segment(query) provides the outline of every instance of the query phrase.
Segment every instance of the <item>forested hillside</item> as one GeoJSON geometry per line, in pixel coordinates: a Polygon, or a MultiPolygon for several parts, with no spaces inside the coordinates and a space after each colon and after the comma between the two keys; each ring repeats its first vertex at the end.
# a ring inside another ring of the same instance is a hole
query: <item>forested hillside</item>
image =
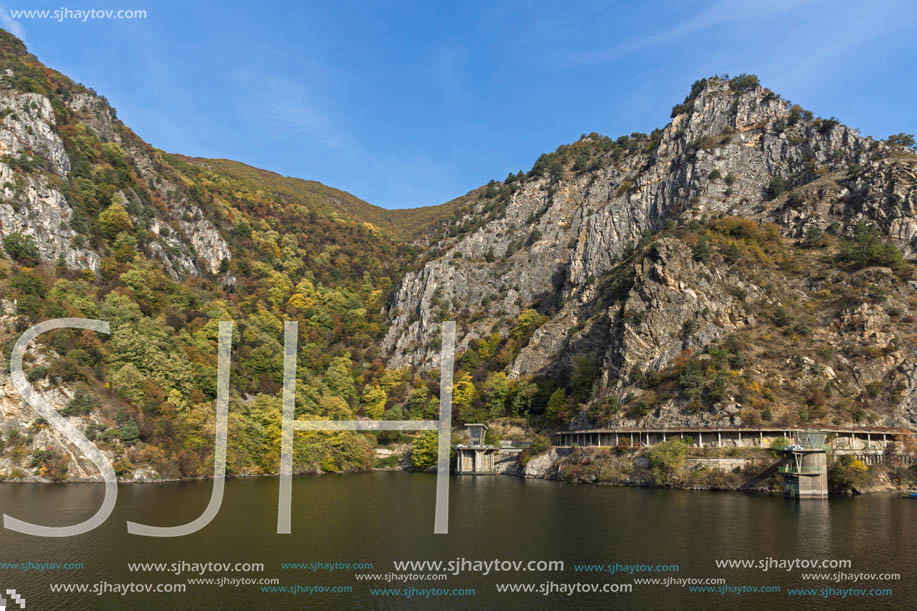
{"type": "MultiPolygon", "coordinates": [[[[188,160],[151,148],[120,122],[104,98],[39,63],[16,38],[0,32],[0,107],[4,119],[0,131],[0,219],[5,259],[0,265],[5,356],[23,330],[37,321],[65,316],[110,320],[112,336],[65,331],[43,335],[27,357],[29,380],[115,460],[120,475],[130,477],[136,468],[159,477],[199,476],[212,470],[217,325],[220,320],[234,320],[229,463],[230,473],[272,472],[278,470],[283,320],[299,320],[300,351],[296,405],[297,417],[349,418],[358,413],[381,418],[389,393],[394,401],[406,395],[411,374],[385,372],[378,343],[384,330],[383,307],[404,268],[415,258],[414,249],[363,218],[372,207],[344,193],[310,182],[311,192],[290,190],[265,178],[266,172],[221,171],[229,163],[188,160]]],[[[41,473],[53,478],[94,477],[93,467],[19,400],[7,377],[3,402],[4,451],[0,467],[9,478],[41,473]]],[[[306,471],[372,467],[372,437],[347,432],[296,436],[296,468],[306,471]]]]}
{"type": "MultiPolygon", "coordinates": [[[[569,426],[786,423],[917,425],[917,365],[913,319],[917,298],[912,259],[917,251],[917,159],[908,133],[877,142],[832,119],[820,118],[766,90],[752,75],[699,80],[664,128],[614,139],[593,133],[538,158],[528,172],[513,173],[438,207],[386,211],[336,189],[225,160],[190,158],[153,149],[123,124],[103,97],[44,66],[16,38],[0,31],[0,332],[6,364],[14,341],[37,321],[67,316],[110,320],[112,334],[60,331],[43,335],[27,356],[28,378],[54,406],[111,457],[122,479],[201,477],[212,470],[218,321],[234,321],[228,465],[230,474],[272,473],[279,468],[283,320],[299,321],[296,418],[435,418],[438,412],[440,321],[458,321],[454,421],[501,421],[512,435],[569,426]]],[[[7,478],[93,479],[99,476],[90,463],[19,398],[5,372],[0,378],[3,435],[0,474],[7,478]]],[[[374,445],[400,440],[400,434],[297,433],[294,466],[301,472],[365,469],[374,466],[374,445]]]]}
{"type": "Polygon", "coordinates": [[[540,427],[642,426],[875,425],[912,428],[917,425],[917,346],[913,316],[917,306],[913,259],[917,251],[917,156],[912,135],[899,132],[882,141],[865,137],[836,119],[819,117],[763,87],[753,75],[701,79],[672,111],[672,122],[648,134],[635,133],[614,139],[593,133],[540,157],[527,174],[512,174],[470,194],[456,215],[437,224],[423,268],[407,272],[388,310],[392,319],[383,343],[390,366],[434,366],[437,357],[436,330],[443,319],[458,322],[458,381],[470,384],[457,412],[477,420],[509,414],[527,416],[540,427]]]}

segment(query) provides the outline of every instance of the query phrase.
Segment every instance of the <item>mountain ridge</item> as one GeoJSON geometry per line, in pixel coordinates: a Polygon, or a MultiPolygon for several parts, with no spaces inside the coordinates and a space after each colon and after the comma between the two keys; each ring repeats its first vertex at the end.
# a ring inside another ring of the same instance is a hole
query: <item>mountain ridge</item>
{"type": "MultiPolygon", "coordinates": [[[[477,351],[495,335],[506,341],[530,307],[541,315],[540,325],[523,346],[515,346],[502,361],[510,380],[543,375],[562,380],[567,392],[584,353],[598,359],[585,408],[597,400],[629,405],[629,415],[615,414],[614,421],[624,424],[715,424],[725,414],[708,403],[686,410],[686,397],[672,391],[664,401],[632,381],[646,367],[653,377],[680,376],[672,364],[687,361],[684,352],[709,350],[738,330],[760,325],[762,304],[752,307],[729,295],[757,289],[763,301],[769,290],[742,276],[699,284],[694,274],[721,276],[750,253],[761,268],[787,266],[783,274],[792,280],[791,243],[817,234],[840,252],[869,232],[859,229],[865,222],[892,238],[896,251],[912,257],[917,246],[915,154],[905,146],[863,138],[836,120],[818,118],[761,87],[752,75],[728,79],[715,77],[698,81],[684,102],[673,109],[673,121],[663,129],[614,141],[591,135],[541,158],[499,215],[454,238],[438,257],[406,275],[391,307],[393,321],[382,344],[393,365],[432,366],[436,357],[435,330],[438,318],[457,318],[461,330],[456,350],[477,351]],[[678,232],[689,243],[720,241],[726,251],[721,271],[698,266],[691,251],[666,237],[678,232]],[[663,256],[657,265],[647,268],[647,253],[663,256]],[[623,264],[629,267],[626,280],[618,276],[623,264]],[[625,281],[627,286],[602,286],[625,281]]],[[[915,404],[912,334],[905,332],[896,356],[908,371],[897,424],[911,420],[915,404]]],[[[577,417],[579,400],[564,403],[563,416],[581,425],[589,418],[577,417]]],[[[716,389],[712,396],[740,406],[725,415],[735,425],[744,406],[716,389]]],[[[901,284],[904,311],[913,306],[913,284],[901,284]]],[[[807,397],[794,393],[793,401],[803,405],[807,397]]],[[[484,204],[470,210],[483,216],[484,204]]]]}
{"type": "MultiPolygon", "coordinates": [[[[0,31],[0,235],[6,259],[0,260],[0,343],[7,352],[22,331],[39,320],[67,316],[110,320],[111,338],[61,331],[41,338],[26,356],[28,380],[110,457],[122,479],[145,480],[204,476],[211,465],[218,320],[234,320],[229,474],[275,473],[278,466],[283,320],[299,321],[296,414],[298,418],[430,419],[438,413],[437,339],[441,320],[457,320],[455,422],[506,420],[542,433],[562,427],[854,423],[917,428],[917,368],[913,319],[917,296],[911,260],[917,250],[917,158],[903,133],[886,142],[865,138],[833,119],[818,118],[762,87],[753,75],[700,79],[663,128],[613,139],[593,133],[538,158],[530,171],[491,182],[437,207],[387,211],[321,183],[286,177],[237,162],[171,155],[146,144],[123,123],[103,97],[44,66],[13,37],[0,31]]],[[[14,479],[92,479],[98,476],[75,448],[20,401],[6,374],[1,374],[0,403],[5,429],[0,475],[14,479]]],[[[399,436],[342,433],[297,435],[294,467],[300,472],[371,469],[375,445],[403,441],[399,436]]]]}
{"type": "Polygon", "coordinates": [[[439,205],[400,209],[387,209],[367,202],[349,193],[313,180],[281,175],[275,172],[233,160],[218,158],[200,158],[174,154],[176,158],[195,165],[211,168],[223,174],[255,182],[285,196],[303,201],[319,212],[342,212],[355,221],[365,221],[398,239],[408,241],[421,237],[427,227],[455,210],[458,200],[454,200],[439,205]]]}

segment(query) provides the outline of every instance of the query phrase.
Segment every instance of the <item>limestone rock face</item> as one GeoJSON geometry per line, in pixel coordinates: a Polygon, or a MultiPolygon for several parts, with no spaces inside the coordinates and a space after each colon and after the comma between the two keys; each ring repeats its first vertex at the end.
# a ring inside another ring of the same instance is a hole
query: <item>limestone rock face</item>
{"type": "Polygon", "coordinates": [[[71,99],[68,105],[70,109],[78,113],[83,119],[84,124],[91,128],[103,142],[112,142],[115,138],[115,131],[113,125],[113,118],[111,110],[105,101],[96,96],[89,93],[77,93],[71,99]]]}
{"type": "Polygon", "coordinates": [[[224,259],[229,260],[231,256],[229,246],[214,225],[208,220],[201,216],[197,220],[180,222],[194,252],[199,260],[211,274],[217,274],[224,259]]]}
{"type": "Polygon", "coordinates": [[[0,133],[0,156],[18,157],[25,154],[36,155],[46,161],[50,171],[58,176],[64,177],[70,170],[70,162],[61,139],[54,131],[55,121],[54,111],[48,98],[38,93],[19,93],[11,91],[0,91],[0,113],[3,117],[0,133]]]}
{"type": "MultiPolygon", "coordinates": [[[[698,262],[682,241],[663,238],[653,242],[644,259],[626,271],[619,267],[632,246],[673,224],[728,215],[776,225],[784,238],[801,238],[809,231],[831,231],[840,236],[850,235],[858,222],[878,227],[908,258],[917,254],[917,156],[906,149],[860,136],[857,131],[832,120],[817,119],[758,86],[735,92],[727,81],[712,78],[689,99],[670,124],[620,154],[610,152],[587,169],[550,171],[503,185],[512,191],[501,214],[490,214],[487,200],[474,197],[454,225],[473,229],[444,234],[437,255],[404,277],[389,306],[391,324],[382,344],[390,366],[438,367],[440,319],[459,319],[456,353],[460,354],[474,340],[497,332],[506,336],[522,309],[534,307],[549,317],[506,369],[509,376],[569,376],[576,358],[585,354],[601,363],[600,387],[628,391],[628,374],[637,365],[660,372],[685,350],[699,351],[738,329],[754,327],[762,309],[778,307],[771,288],[720,262],[698,262]],[[609,299],[604,281],[612,273],[630,278],[609,299]]],[[[913,355],[900,347],[870,373],[871,379],[898,369],[903,389],[895,416],[882,416],[886,424],[913,422],[913,355]]],[[[645,423],[741,423],[741,405],[728,398],[717,410],[688,413],[665,403],[639,420],[645,423]]],[[[891,342],[879,313],[851,312],[831,337],[839,346],[853,332],[863,334],[862,341],[891,342]]],[[[588,146],[591,135],[571,147],[588,146]]]]}
{"type": "MultiPolygon", "coordinates": [[[[917,427],[917,341],[913,327],[917,282],[890,266],[835,273],[837,246],[861,224],[872,226],[909,258],[917,256],[917,155],[903,147],[866,138],[835,120],[817,119],[758,86],[741,86],[714,77],[695,89],[665,128],[613,141],[592,134],[565,148],[572,157],[544,156],[529,175],[485,186],[430,216],[412,215],[411,232],[423,258],[392,234],[382,244],[405,256],[376,272],[372,252],[357,252],[346,232],[313,262],[360,266],[374,278],[391,273],[395,286],[381,313],[387,317],[380,353],[365,351],[372,363],[354,361],[354,370],[372,366],[430,368],[439,367],[441,320],[458,320],[457,356],[483,338],[509,337],[522,311],[537,310],[538,323],[499,365],[511,379],[545,378],[567,387],[584,362],[596,370],[590,394],[570,399],[564,422],[575,428],[603,425],[741,425],[765,411],[753,401],[767,394],[775,406],[785,390],[815,422],[829,392],[838,406],[837,422],[917,427]],[[728,262],[724,248],[737,237],[724,233],[713,257],[678,232],[692,225],[706,228],[722,216],[742,220],[798,246],[813,236],[831,236],[834,251],[807,250],[795,266],[778,253],[754,252],[756,264],[728,262]],[[757,348],[754,358],[719,368],[721,375],[746,380],[749,392],[708,392],[705,400],[688,402],[662,389],[678,389],[677,365],[690,357],[707,367],[719,342],[745,332],[757,348]],[[597,401],[617,397],[626,408],[595,416],[597,401]],[[796,350],[809,337],[809,350],[796,350]],[[768,389],[751,388],[763,379],[768,389]]],[[[23,91],[23,75],[0,74],[0,240],[14,233],[33,239],[43,268],[64,267],[58,278],[81,276],[105,284],[133,253],[130,239],[121,253],[98,219],[105,207],[118,203],[129,215],[137,248],[175,280],[198,276],[247,302],[258,289],[248,280],[280,264],[294,278],[303,261],[285,260],[280,236],[267,221],[319,213],[306,191],[271,192],[275,179],[242,180],[209,165],[154,149],[129,131],[104,98],[80,86],[38,93],[23,91]],[[224,267],[233,255],[227,237],[239,233],[231,242],[263,248],[239,282],[224,267]]],[[[93,479],[99,474],[53,430],[42,426],[0,373],[0,407],[7,429],[33,432],[21,452],[0,455],[0,472],[29,469],[29,452],[54,447],[70,457],[70,479],[93,479]]],[[[363,332],[342,331],[334,319],[326,325],[342,343],[375,341],[377,320],[363,332]]],[[[525,475],[551,478],[557,457],[553,451],[528,463],[525,475]]],[[[40,389],[56,409],[69,402],[73,390],[51,380],[40,389]]],[[[18,307],[7,298],[0,326],[15,329],[26,321],[12,318],[18,307]]],[[[134,481],[157,480],[157,471],[139,461],[134,481]]],[[[270,317],[292,316],[282,295],[270,317]]],[[[112,436],[112,459],[131,454],[112,436]]],[[[347,201],[334,200],[328,209],[350,214],[347,201]]]]}
{"type": "Polygon", "coordinates": [[[78,234],[70,227],[72,210],[61,192],[53,187],[44,176],[17,176],[8,164],[0,162],[0,233],[5,236],[14,233],[32,237],[37,245],[42,260],[53,262],[63,261],[68,267],[98,269],[100,256],[90,249],[75,247],[73,240],[78,234]]]}
{"type": "MultiPolygon", "coordinates": [[[[84,246],[84,241],[73,227],[73,211],[65,195],[70,180],[71,162],[56,128],[55,110],[46,96],[36,93],[24,93],[13,89],[9,74],[0,76],[0,220],[0,235],[16,233],[34,238],[42,261],[60,263],[71,268],[99,269],[99,253],[84,246]],[[12,164],[31,163],[30,169],[24,173],[16,170],[12,164]]],[[[168,205],[152,218],[133,218],[135,225],[151,229],[157,238],[142,245],[148,254],[161,260],[173,278],[219,272],[222,261],[231,259],[231,251],[226,241],[212,221],[169,180],[155,151],[117,127],[113,111],[104,99],[92,93],[75,93],[67,102],[67,109],[79,118],[80,123],[103,143],[114,143],[122,149],[136,170],[168,205]],[[160,233],[160,228],[172,220],[180,232],[160,233]]],[[[115,199],[131,210],[150,209],[132,189],[117,193],[115,199]]]]}
{"type": "MultiPolygon", "coordinates": [[[[165,219],[155,219],[151,222],[151,228],[159,239],[147,245],[148,254],[160,259],[174,278],[200,274],[202,270],[214,274],[218,273],[222,260],[231,260],[231,251],[226,241],[215,226],[203,213],[199,206],[190,201],[162,171],[162,163],[151,148],[133,138],[126,138],[113,128],[111,110],[103,100],[89,94],[78,94],[71,103],[72,110],[79,113],[84,123],[95,131],[103,141],[115,142],[126,152],[140,176],[152,186],[162,201],[167,202],[165,219]],[[175,220],[182,234],[164,235],[159,231],[166,219],[175,220]]],[[[136,199],[134,194],[125,194],[127,199],[136,199]]]]}
{"type": "Polygon", "coordinates": [[[158,235],[158,240],[149,244],[148,252],[165,263],[175,278],[190,275],[200,275],[202,270],[214,274],[218,273],[223,259],[230,260],[232,255],[228,244],[217,228],[204,214],[200,207],[190,200],[161,170],[162,163],[154,153],[134,140],[121,138],[116,134],[115,139],[129,155],[142,178],[154,187],[156,193],[166,204],[166,218],[176,221],[181,230],[181,234],[164,235],[159,229],[165,224],[163,219],[154,220],[150,228],[158,235]]]}
{"type": "Polygon", "coordinates": [[[62,261],[68,266],[98,269],[99,255],[92,250],[74,246],[72,242],[77,233],[70,227],[72,212],[60,188],[60,181],[71,170],[70,161],[60,137],[55,133],[55,113],[46,96],[35,93],[21,93],[0,88],[0,214],[0,236],[18,233],[34,239],[42,259],[55,262],[62,261]],[[16,173],[11,165],[21,161],[42,166],[45,170],[24,175],[16,173]]]}

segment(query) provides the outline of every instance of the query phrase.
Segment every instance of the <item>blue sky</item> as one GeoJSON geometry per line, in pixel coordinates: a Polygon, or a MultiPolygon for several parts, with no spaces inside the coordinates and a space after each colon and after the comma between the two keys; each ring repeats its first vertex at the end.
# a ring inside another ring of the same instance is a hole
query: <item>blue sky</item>
{"type": "Polygon", "coordinates": [[[530,168],[537,156],[592,130],[612,136],[663,126],[695,79],[717,73],[756,72],[766,86],[817,114],[836,117],[867,135],[883,138],[896,131],[917,132],[914,108],[917,10],[912,2],[693,1],[624,3],[588,2],[327,2],[216,3],[125,0],[79,4],[0,0],[0,25],[20,35],[41,61],[106,96],[124,121],[149,143],[172,153],[235,159],[284,174],[317,180],[387,208],[440,204],[507,172],[530,168]],[[11,9],[72,9],[144,9],[148,17],[137,20],[92,19],[86,20],[10,19],[11,9]]]}

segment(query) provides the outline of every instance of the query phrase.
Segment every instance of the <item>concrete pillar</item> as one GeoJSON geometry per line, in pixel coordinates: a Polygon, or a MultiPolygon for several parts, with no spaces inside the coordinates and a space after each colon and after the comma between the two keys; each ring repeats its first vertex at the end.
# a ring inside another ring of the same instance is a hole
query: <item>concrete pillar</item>
{"type": "Polygon", "coordinates": [[[717,447],[722,447],[721,433],[718,430],[717,435],[717,439],[718,439],[717,443],[717,447]]]}
{"type": "Polygon", "coordinates": [[[702,438],[703,433],[700,431],[698,431],[699,439],[699,447],[703,448],[703,436],[702,438]]]}
{"type": "Polygon", "coordinates": [[[759,431],[759,447],[763,448],[763,432],[761,431],[759,431]]]}
{"type": "Polygon", "coordinates": [[[662,434],[662,438],[663,442],[666,442],[666,435],[664,431],[662,434]]]}

